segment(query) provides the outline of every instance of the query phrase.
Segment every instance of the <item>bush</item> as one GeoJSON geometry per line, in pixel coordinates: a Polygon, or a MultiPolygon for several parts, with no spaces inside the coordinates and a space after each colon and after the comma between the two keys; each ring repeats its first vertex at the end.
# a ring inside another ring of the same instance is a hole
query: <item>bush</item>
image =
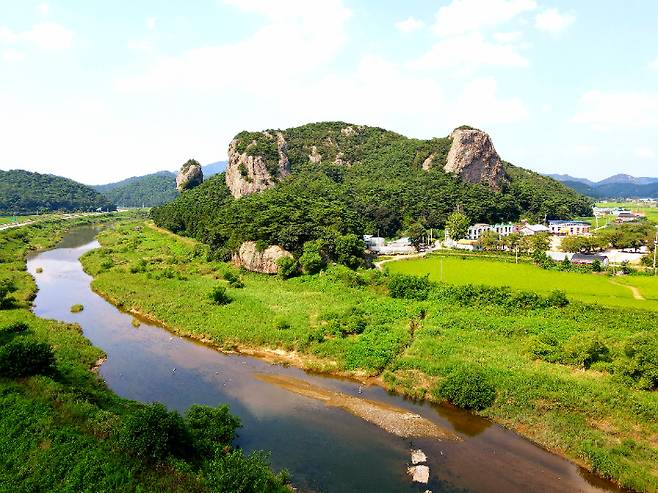
{"type": "Polygon", "coordinates": [[[55,357],[52,349],[48,344],[29,340],[13,340],[0,348],[0,375],[13,378],[37,375],[52,375],[55,369],[55,357]]]}
{"type": "Polygon", "coordinates": [[[567,306],[570,302],[566,295],[563,291],[559,290],[553,290],[546,299],[546,306],[551,307],[557,307],[562,308],[567,306]]]}
{"type": "Polygon", "coordinates": [[[232,298],[228,294],[226,288],[218,285],[214,287],[209,296],[213,303],[217,305],[226,305],[232,302],[232,298]]]}
{"type": "Polygon", "coordinates": [[[255,452],[246,456],[242,451],[236,450],[217,458],[208,464],[206,473],[207,483],[211,491],[238,493],[283,493],[291,491],[285,486],[288,481],[288,475],[285,470],[275,475],[269,468],[268,456],[262,452],[255,452]]]}
{"type": "Polygon", "coordinates": [[[15,299],[9,295],[14,292],[18,289],[12,279],[5,278],[0,280],[0,309],[7,309],[13,307],[15,303],[15,299]]]}
{"type": "Polygon", "coordinates": [[[624,348],[623,355],[619,360],[615,362],[615,373],[627,384],[643,389],[650,390],[658,388],[658,337],[648,332],[643,332],[630,337],[627,341],[624,348]]]}
{"type": "Polygon", "coordinates": [[[294,276],[298,273],[299,266],[297,262],[294,258],[288,256],[284,256],[277,259],[278,274],[281,278],[286,279],[290,278],[294,276]]]}
{"type": "Polygon", "coordinates": [[[390,277],[388,285],[391,297],[396,298],[426,300],[433,285],[429,279],[429,274],[422,276],[417,276],[401,274],[395,274],[390,277]]]}
{"type": "Polygon", "coordinates": [[[126,452],[139,459],[153,463],[163,461],[170,457],[183,458],[191,456],[193,449],[191,436],[182,417],[178,413],[168,411],[165,406],[159,403],[152,403],[136,411],[125,419],[118,438],[119,443],[126,452]]]}
{"type": "Polygon", "coordinates": [[[84,306],[81,304],[75,304],[71,306],[70,311],[72,313],[78,313],[83,311],[84,310],[84,306]]]}
{"type": "Polygon", "coordinates": [[[229,270],[228,270],[223,273],[223,276],[224,280],[228,281],[229,285],[233,288],[243,288],[244,284],[240,278],[231,271],[229,270]]]}
{"type": "Polygon", "coordinates": [[[190,407],[185,415],[185,420],[187,428],[191,435],[196,453],[202,456],[213,455],[220,449],[231,444],[236,437],[236,431],[241,425],[239,418],[231,414],[227,405],[221,405],[217,407],[204,406],[195,404],[190,407]]]}
{"type": "Polygon", "coordinates": [[[30,329],[27,323],[21,321],[17,321],[9,324],[5,326],[0,329],[0,333],[7,334],[17,334],[26,332],[30,329]]]}
{"type": "Polygon", "coordinates": [[[565,344],[563,349],[564,357],[564,362],[576,365],[588,369],[595,363],[611,361],[610,351],[598,333],[594,332],[578,334],[571,337],[565,344]]]}
{"type": "Polygon", "coordinates": [[[458,407],[466,409],[480,410],[489,406],[494,402],[496,394],[496,390],[482,371],[473,367],[459,367],[448,374],[446,378],[439,386],[437,390],[439,395],[458,407]]]}
{"type": "Polygon", "coordinates": [[[534,336],[530,338],[530,351],[533,356],[544,361],[554,363],[562,361],[563,354],[558,340],[552,334],[542,334],[538,336],[534,336]]]}
{"type": "Polygon", "coordinates": [[[322,253],[322,242],[318,240],[319,241],[309,241],[304,244],[303,254],[300,256],[299,262],[303,270],[307,274],[315,274],[326,268],[327,263],[322,253]]]}

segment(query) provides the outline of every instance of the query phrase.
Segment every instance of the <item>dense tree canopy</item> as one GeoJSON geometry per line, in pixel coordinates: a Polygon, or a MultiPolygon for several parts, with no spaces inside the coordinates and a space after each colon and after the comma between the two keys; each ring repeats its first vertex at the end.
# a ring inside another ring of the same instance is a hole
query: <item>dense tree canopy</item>
{"type": "Polygon", "coordinates": [[[175,199],[179,194],[176,188],[176,174],[171,172],[164,171],[142,176],[129,178],[119,182],[94,186],[94,189],[103,194],[110,201],[116,204],[120,207],[153,207],[167,203],[175,199]]]}
{"type": "Polygon", "coordinates": [[[31,214],[44,212],[63,211],[69,212],[76,211],[93,211],[99,208],[106,210],[116,209],[112,202],[90,187],[66,178],[20,170],[12,170],[10,171],[0,171],[0,214],[31,214]]]}

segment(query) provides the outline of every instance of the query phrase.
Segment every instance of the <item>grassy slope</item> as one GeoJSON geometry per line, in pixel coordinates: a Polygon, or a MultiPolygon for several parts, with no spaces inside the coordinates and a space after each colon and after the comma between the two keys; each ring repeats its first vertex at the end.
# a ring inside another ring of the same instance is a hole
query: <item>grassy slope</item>
{"type": "Polygon", "coordinates": [[[513,264],[477,258],[432,256],[424,259],[413,259],[387,263],[387,268],[392,272],[420,275],[430,274],[431,280],[440,281],[441,263],[443,263],[443,281],[453,284],[483,284],[499,286],[510,286],[516,289],[530,290],[546,293],[559,289],[567,293],[570,299],[611,307],[624,307],[654,310],[658,311],[658,279],[637,276],[615,279],[614,281],[639,288],[646,301],[634,299],[631,290],[611,283],[609,276],[545,270],[531,264],[513,264]]]}
{"type": "MultiPolygon", "coordinates": [[[[209,492],[203,475],[193,470],[183,461],[153,466],[131,457],[116,444],[115,435],[127,418],[143,404],[119,398],[90,370],[104,354],[101,350],[92,346],[76,325],[38,318],[29,310],[29,300],[33,297],[36,287],[32,278],[25,270],[25,256],[29,250],[52,247],[64,231],[73,225],[100,221],[96,218],[65,222],[57,221],[0,232],[0,278],[11,277],[20,289],[13,295],[18,302],[15,308],[0,311],[0,345],[16,337],[25,337],[48,343],[55,351],[58,375],[53,377],[37,376],[15,380],[0,378],[0,491],[25,492],[79,492],[83,491],[106,492],[209,492]],[[2,331],[9,324],[18,321],[28,323],[29,331],[26,335],[13,336],[2,331]]],[[[265,478],[268,473],[265,468],[259,472],[253,469],[251,478],[265,478]]],[[[285,489],[273,487],[272,491],[285,489]]]]}
{"type": "Polygon", "coordinates": [[[532,335],[551,334],[562,342],[575,334],[598,330],[613,351],[618,351],[628,335],[655,327],[655,314],[572,305],[565,309],[529,311],[503,309],[495,307],[471,308],[442,303],[395,300],[385,296],[383,287],[353,287],[353,277],[343,276],[349,282],[339,281],[337,271],[285,281],[254,274],[243,274],[244,289],[227,288],[234,301],[228,306],[212,306],[207,298],[212,287],[218,284],[227,265],[205,261],[205,248],[146,227],[136,230],[134,226],[106,232],[100,238],[103,248],[88,254],[83,260],[86,269],[95,276],[94,287],[129,308],[139,310],[160,319],[174,330],[203,338],[230,349],[238,345],[299,350],[314,369],[353,370],[374,374],[381,372],[384,383],[418,397],[432,397],[428,391],[454,366],[465,363],[481,365],[497,384],[498,399],[482,413],[538,442],[634,489],[650,491],[658,490],[658,422],[658,393],[630,390],[604,372],[584,371],[567,366],[534,360],[528,350],[532,335]],[[330,312],[344,312],[355,306],[362,310],[368,325],[362,335],[317,337],[326,327],[330,312]],[[412,317],[418,325],[412,338],[408,329],[412,317]],[[423,321],[416,317],[423,309],[427,315],[423,321]]]}

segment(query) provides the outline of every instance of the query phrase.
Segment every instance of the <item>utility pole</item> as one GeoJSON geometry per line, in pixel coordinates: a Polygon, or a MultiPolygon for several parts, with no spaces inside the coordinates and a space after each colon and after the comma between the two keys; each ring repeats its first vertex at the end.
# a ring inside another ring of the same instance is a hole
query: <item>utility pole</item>
{"type": "MultiPolygon", "coordinates": [[[[658,231],[656,231],[656,238],[653,242],[653,274],[655,277],[656,273],[656,252],[658,252],[658,231]]],[[[655,227],[658,228],[658,226],[655,227]]]]}

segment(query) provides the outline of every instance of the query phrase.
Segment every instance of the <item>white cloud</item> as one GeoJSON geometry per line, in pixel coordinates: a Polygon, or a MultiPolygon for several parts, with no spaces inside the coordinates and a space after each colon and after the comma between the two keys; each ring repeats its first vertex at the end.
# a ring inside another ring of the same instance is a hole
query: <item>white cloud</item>
{"type": "Polygon", "coordinates": [[[42,50],[65,50],[71,47],[73,39],[73,32],[59,24],[48,22],[43,22],[34,25],[31,30],[21,34],[20,37],[32,43],[42,50]]]}
{"type": "Polygon", "coordinates": [[[226,0],[226,3],[246,11],[266,17],[268,21],[264,26],[243,40],[233,43],[203,46],[189,50],[178,56],[163,57],[140,73],[116,80],[117,88],[129,91],[147,91],[172,88],[205,89],[221,89],[229,87],[256,88],[260,91],[270,91],[274,88],[288,86],[291,79],[310,74],[333,60],[346,43],[346,25],[352,13],[342,5],[342,0],[330,0],[317,4],[300,0],[283,0],[276,2],[261,0],[226,0]]]}
{"type": "Polygon", "coordinates": [[[3,51],[2,56],[3,60],[9,62],[15,62],[20,61],[24,59],[24,55],[22,52],[12,49],[8,49],[3,51]]]}
{"type": "Polygon", "coordinates": [[[521,99],[516,97],[506,98],[499,96],[497,81],[493,78],[481,78],[469,82],[464,88],[462,93],[455,101],[448,110],[451,120],[457,123],[464,123],[482,127],[494,124],[505,123],[505,124],[526,121],[529,115],[527,107],[521,99]]]}
{"type": "Polygon", "coordinates": [[[411,16],[406,19],[395,23],[395,28],[404,33],[408,33],[416,31],[423,28],[426,24],[424,22],[411,16]]]}
{"type": "Polygon", "coordinates": [[[156,27],[156,20],[154,17],[150,17],[146,19],[145,24],[148,30],[154,30],[156,27]]]}
{"type": "Polygon", "coordinates": [[[49,11],[49,5],[46,3],[42,3],[38,5],[38,7],[39,13],[42,15],[48,15],[49,11]]]}
{"type": "Polygon", "coordinates": [[[18,38],[17,34],[8,28],[3,26],[0,26],[0,42],[7,43],[14,43],[16,42],[18,38]]]}
{"type": "Polygon", "coordinates": [[[647,147],[639,147],[635,149],[635,156],[641,159],[650,159],[655,158],[657,154],[654,150],[654,149],[647,147]]]}
{"type": "Polygon", "coordinates": [[[515,43],[520,41],[523,37],[523,33],[519,31],[512,32],[497,32],[493,33],[493,39],[500,43],[515,43]]]}
{"type": "Polygon", "coordinates": [[[654,70],[658,70],[658,58],[655,59],[649,63],[649,68],[654,70]]]}
{"type": "Polygon", "coordinates": [[[426,54],[408,63],[410,68],[422,70],[437,70],[454,69],[459,70],[463,74],[471,73],[479,67],[489,65],[493,66],[524,67],[529,65],[528,60],[519,52],[520,48],[515,45],[488,42],[481,33],[471,33],[463,35],[442,40],[437,43],[426,54]]]}
{"type": "Polygon", "coordinates": [[[455,36],[469,32],[478,31],[484,28],[496,26],[507,22],[526,12],[532,11],[538,6],[534,0],[453,0],[449,5],[441,7],[437,12],[434,27],[434,31],[441,36],[455,36]]]}
{"type": "Polygon", "coordinates": [[[153,50],[153,44],[150,40],[144,39],[133,40],[129,41],[127,45],[129,49],[137,52],[144,53],[151,53],[153,50]]]}
{"type": "Polygon", "coordinates": [[[587,124],[598,130],[606,130],[620,128],[649,128],[658,127],[658,93],[636,92],[608,92],[595,90],[585,93],[580,100],[580,108],[572,118],[572,122],[580,124],[587,124]]]}
{"type": "Polygon", "coordinates": [[[567,13],[560,13],[556,8],[550,8],[538,13],[535,18],[535,27],[540,30],[548,33],[552,35],[559,35],[566,29],[575,22],[575,15],[567,13]]]}

